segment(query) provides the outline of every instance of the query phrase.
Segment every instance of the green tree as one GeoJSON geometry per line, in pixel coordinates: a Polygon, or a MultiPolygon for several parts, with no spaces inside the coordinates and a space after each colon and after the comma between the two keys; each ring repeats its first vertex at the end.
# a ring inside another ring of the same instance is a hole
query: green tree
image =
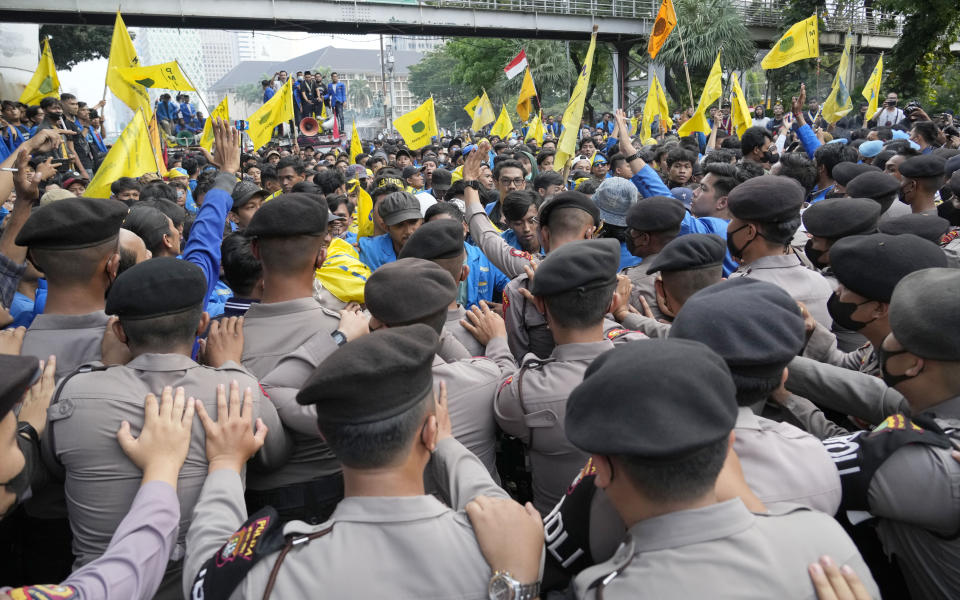
{"type": "Polygon", "coordinates": [[[238,86],[235,91],[237,98],[251,105],[259,105],[263,103],[263,89],[261,82],[266,79],[270,79],[270,76],[264,73],[256,81],[238,86]]]}
{"type": "Polygon", "coordinates": [[[347,94],[349,103],[353,110],[359,112],[369,109],[372,105],[375,98],[375,94],[368,81],[364,80],[353,80],[349,82],[347,94]]]}
{"type": "Polygon", "coordinates": [[[63,25],[42,25],[39,31],[41,42],[44,37],[49,37],[51,49],[57,69],[68,70],[78,63],[99,58],[107,58],[109,54],[113,28],[109,26],[63,25]]]}

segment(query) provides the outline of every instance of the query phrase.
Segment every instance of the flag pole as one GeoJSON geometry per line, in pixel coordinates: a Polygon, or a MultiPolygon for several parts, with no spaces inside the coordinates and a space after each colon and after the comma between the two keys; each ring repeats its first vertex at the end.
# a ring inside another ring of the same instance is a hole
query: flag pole
{"type": "MultiPolygon", "coordinates": [[[[141,116],[143,122],[144,130],[147,136],[150,137],[150,129],[149,125],[146,120],[146,117],[141,106],[137,111],[141,116]]],[[[158,169],[158,174],[160,170],[160,164],[167,164],[161,162],[158,156],[157,157],[156,149],[151,141],[150,145],[152,153],[154,157],[154,162],[158,169]]],[[[159,130],[159,123],[158,128],[159,130]]]]}
{"type": "Polygon", "coordinates": [[[187,80],[187,82],[194,88],[197,97],[206,112],[207,117],[208,119],[210,115],[210,111],[208,107],[203,99],[199,89],[197,87],[192,81],[187,72],[180,64],[176,59],[175,61],[187,80]]]}
{"type": "Polygon", "coordinates": [[[680,42],[685,73],[691,108],[695,108],[692,91],[692,87],[687,58],[685,50],[685,46],[682,34],[682,29],[678,25],[677,30],[680,42]]]}

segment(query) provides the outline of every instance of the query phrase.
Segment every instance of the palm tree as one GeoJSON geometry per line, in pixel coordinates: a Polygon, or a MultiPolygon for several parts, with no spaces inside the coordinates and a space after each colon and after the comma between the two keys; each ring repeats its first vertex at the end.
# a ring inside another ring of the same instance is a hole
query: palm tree
{"type": "Polygon", "coordinates": [[[357,113],[369,109],[373,103],[375,96],[374,92],[367,80],[363,79],[357,79],[349,82],[348,87],[347,94],[350,105],[357,113]]]}

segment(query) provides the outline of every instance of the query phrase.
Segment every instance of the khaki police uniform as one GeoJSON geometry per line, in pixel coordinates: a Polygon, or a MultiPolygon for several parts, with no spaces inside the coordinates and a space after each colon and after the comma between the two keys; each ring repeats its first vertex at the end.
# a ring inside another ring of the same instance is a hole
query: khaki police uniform
{"type": "Polygon", "coordinates": [[[880,376],[880,365],[872,344],[868,342],[851,352],[844,352],[838,349],[838,338],[825,327],[818,322],[808,340],[803,352],[803,356],[828,364],[876,376],[880,376]]]}
{"type": "Polygon", "coordinates": [[[796,300],[804,303],[812,316],[821,324],[833,323],[825,304],[832,293],[830,285],[820,274],[804,267],[798,256],[792,252],[788,254],[762,257],[748,264],[741,265],[729,278],[748,277],[776,284],[785,290],[796,300]]]}
{"type": "Polygon", "coordinates": [[[633,286],[630,296],[630,304],[642,313],[644,310],[640,302],[641,296],[645,299],[655,319],[660,319],[665,317],[660,311],[656,298],[655,282],[657,278],[657,273],[648,274],[647,269],[650,261],[658,255],[654,254],[644,257],[644,262],[637,266],[624,269],[621,273],[629,278],[633,286]]]}
{"type": "Polygon", "coordinates": [[[470,229],[471,236],[474,241],[492,263],[509,278],[514,279],[525,274],[524,266],[534,266],[543,260],[543,255],[539,254],[535,255],[512,247],[501,237],[500,233],[494,226],[482,206],[471,204],[466,207],[466,219],[470,229]]]}
{"type": "Polygon", "coordinates": [[[83,364],[99,360],[101,356],[101,347],[108,318],[103,310],[80,315],[42,314],[36,316],[24,336],[21,354],[35,356],[42,360],[47,360],[50,355],[56,355],[57,361],[55,377],[59,380],[83,364]]]}
{"type": "Polygon", "coordinates": [[[448,309],[447,314],[447,319],[444,325],[444,332],[451,335],[464,346],[470,356],[482,356],[485,354],[484,347],[474,338],[472,334],[461,325],[461,320],[466,320],[466,309],[462,306],[458,305],[456,309],[448,309]]]}

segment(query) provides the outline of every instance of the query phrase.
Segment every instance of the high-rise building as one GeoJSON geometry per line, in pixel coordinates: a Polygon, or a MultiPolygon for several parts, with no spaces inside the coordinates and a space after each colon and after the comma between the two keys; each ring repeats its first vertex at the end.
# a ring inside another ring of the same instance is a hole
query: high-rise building
{"type": "Polygon", "coordinates": [[[439,37],[427,37],[400,35],[394,35],[389,38],[389,43],[396,51],[410,51],[426,53],[443,43],[443,39],[439,37]]]}
{"type": "MultiPolygon", "coordinates": [[[[216,82],[240,62],[239,49],[239,37],[237,32],[211,29],[200,30],[200,34],[205,81],[210,83],[216,82]]],[[[205,100],[208,94],[204,93],[205,100]]]]}
{"type": "MultiPolygon", "coordinates": [[[[254,36],[254,32],[250,31],[238,31],[236,32],[238,47],[238,55],[239,61],[256,60],[256,50],[254,36]]],[[[214,79],[209,82],[213,83],[217,80],[214,79]]]]}
{"type": "MultiPolygon", "coordinates": [[[[199,94],[207,90],[207,78],[205,66],[201,30],[193,29],[149,28],[137,28],[134,42],[141,65],[157,64],[176,60],[199,94]]],[[[159,96],[159,91],[151,90],[151,97],[155,99],[159,96]]]]}

